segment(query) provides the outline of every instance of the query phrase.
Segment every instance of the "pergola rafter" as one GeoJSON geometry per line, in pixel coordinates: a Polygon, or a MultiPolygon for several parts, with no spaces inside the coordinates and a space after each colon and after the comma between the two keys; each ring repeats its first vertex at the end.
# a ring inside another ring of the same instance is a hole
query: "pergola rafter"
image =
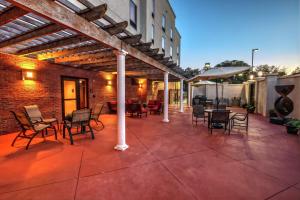
{"type": "Polygon", "coordinates": [[[26,11],[18,7],[13,6],[9,8],[1,14],[0,15],[0,26],[4,25],[28,13],[28,11],[26,11]]]}
{"type": "MultiPolygon", "coordinates": [[[[8,40],[4,41],[0,43],[0,48],[6,47],[11,45],[15,45],[23,42],[27,42],[43,36],[51,34],[65,29],[65,28],[59,25],[55,24],[48,24],[48,25],[35,29],[32,30],[23,34],[12,38],[8,40]]],[[[93,21],[102,18],[107,10],[107,4],[103,4],[80,14],[79,15],[84,18],[88,21],[93,21]]]]}

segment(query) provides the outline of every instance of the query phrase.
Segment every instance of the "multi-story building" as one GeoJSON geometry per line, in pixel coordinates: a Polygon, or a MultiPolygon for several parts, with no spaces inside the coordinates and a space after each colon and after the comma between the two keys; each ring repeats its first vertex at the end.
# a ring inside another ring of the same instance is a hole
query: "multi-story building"
{"type": "MultiPolygon", "coordinates": [[[[116,1],[108,0],[89,0],[96,6],[105,3],[108,5],[108,9],[107,14],[113,21],[128,21],[129,26],[125,29],[131,34],[142,34],[142,42],[152,42],[152,48],[159,48],[159,53],[164,53],[166,57],[170,57],[177,65],[180,65],[180,46],[181,38],[180,34],[175,25],[176,16],[168,0],[120,0],[116,1]]],[[[105,25],[105,20],[103,19],[101,21],[105,25]]]]}

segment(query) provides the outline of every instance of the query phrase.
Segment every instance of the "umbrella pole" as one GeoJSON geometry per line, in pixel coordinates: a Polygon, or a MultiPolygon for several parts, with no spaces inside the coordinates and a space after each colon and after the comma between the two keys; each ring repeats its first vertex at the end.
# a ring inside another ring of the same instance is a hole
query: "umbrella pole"
{"type": "Polygon", "coordinates": [[[218,91],[218,84],[216,79],[216,99],[217,107],[217,111],[219,108],[219,104],[218,91]]]}

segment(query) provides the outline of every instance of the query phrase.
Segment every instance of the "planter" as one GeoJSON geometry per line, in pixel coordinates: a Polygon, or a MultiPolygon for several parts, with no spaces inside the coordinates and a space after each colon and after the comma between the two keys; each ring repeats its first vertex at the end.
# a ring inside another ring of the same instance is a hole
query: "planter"
{"type": "Polygon", "coordinates": [[[286,125],[287,133],[290,134],[297,134],[299,129],[297,127],[289,126],[286,125]]]}

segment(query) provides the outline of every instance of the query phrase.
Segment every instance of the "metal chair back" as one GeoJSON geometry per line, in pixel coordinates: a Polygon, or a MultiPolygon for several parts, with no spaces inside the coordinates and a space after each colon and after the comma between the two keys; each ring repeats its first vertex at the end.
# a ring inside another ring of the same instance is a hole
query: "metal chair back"
{"type": "Polygon", "coordinates": [[[41,113],[37,105],[31,105],[27,106],[24,106],[24,108],[29,118],[32,123],[37,123],[43,121],[43,118],[41,113]]]}
{"type": "Polygon", "coordinates": [[[212,111],[211,122],[214,123],[227,123],[229,120],[230,111],[228,110],[214,110],[212,111]]]}
{"type": "Polygon", "coordinates": [[[25,113],[21,112],[10,111],[13,115],[19,126],[20,126],[23,131],[27,130],[31,130],[32,129],[32,125],[28,118],[27,117],[25,113]]]}
{"type": "Polygon", "coordinates": [[[194,105],[193,108],[193,116],[196,117],[203,117],[204,115],[204,110],[205,110],[203,105],[194,105]]]}
{"type": "Polygon", "coordinates": [[[90,122],[91,114],[91,110],[89,109],[80,109],[82,110],[77,110],[73,111],[72,116],[72,124],[85,124],[90,122]]]}

